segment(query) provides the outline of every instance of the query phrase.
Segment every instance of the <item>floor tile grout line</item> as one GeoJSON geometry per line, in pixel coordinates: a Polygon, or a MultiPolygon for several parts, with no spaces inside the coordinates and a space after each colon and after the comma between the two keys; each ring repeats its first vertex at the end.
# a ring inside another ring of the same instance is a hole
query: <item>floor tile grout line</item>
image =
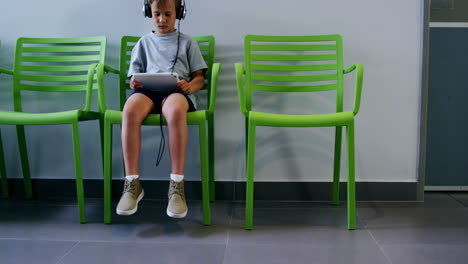
{"type": "MultiPolygon", "coordinates": [[[[202,242],[204,243],[196,242],[179,242],[171,241],[167,242],[159,241],[138,241],[132,240],[131,243],[136,244],[156,244],[177,245],[223,245],[226,243],[220,242],[202,242]]],[[[105,243],[120,244],[124,244],[129,242],[128,240],[114,241],[116,240],[110,241],[112,240],[80,240],[80,242],[87,243],[105,243]]]]}
{"type": "Polygon", "coordinates": [[[465,207],[468,207],[468,205],[456,198],[451,195],[453,194],[448,193],[448,196],[460,204],[465,207]]]}
{"type": "Polygon", "coordinates": [[[21,241],[39,241],[56,242],[80,242],[80,240],[66,239],[46,239],[36,238],[38,239],[32,238],[4,238],[0,237],[0,240],[4,240],[21,241]]]}
{"type": "Polygon", "coordinates": [[[366,229],[366,230],[370,235],[375,242],[377,246],[382,253],[386,259],[388,263],[393,264],[393,263],[387,255],[380,244],[375,238],[371,231],[367,228],[366,229]]]}
{"type": "Polygon", "coordinates": [[[62,256],[56,263],[57,264],[58,264],[68,255],[69,255],[72,250],[78,246],[78,245],[82,242],[78,241],[62,256]]]}
{"type": "Polygon", "coordinates": [[[231,208],[231,214],[228,227],[228,231],[226,239],[225,247],[223,257],[223,259],[221,263],[224,264],[226,260],[226,256],[227,250],[229,243],[230,234],[232,222],[232,220],[235,208],[231,208]]]}
{"type": "MultiPolygon", "coordinates": [[[[55,239],[33,238],[16,238],[0,237],[0,241],[34,241],[38,242],[42,241],[53,242],[72,242],[95,243],[106,243],[117,244],[128,243],[128,240],[110,240],[78,239],[80,240],[72,239],[55,239]]],[[[225,245],[227,242],[217,242],[213,241],[209,242],[201,242],[197,241],[187,242],[165,241],[167,242],[159,241],[148,241],[140,240],[142,241],[135,240],[130,241],[136,244],[159,244],[176,245],[180,244],[187,245],[225,245]]]]}
{"type": "MultiPolygon", "coordinates": [[[[29,238],[0,238],[0,241],[34,241],[41,242],[39,241],[56,242],[72,242],[95,243],[104,243],[119,244],[128,243],[128,241],[126,240],[117,241],[113,240],[86,240],[80,239],[82,240],[64,239],[54,239],[29,238]]],[[[177,242],[171,241],[167,242],[157,241],[136,241],[132,240],[131,242],[135,244],[166,244],[171,245],[175,244],[192,245],[225,245],[225,242],[202,242],[204,243],[196,242],[177,242]]]]}

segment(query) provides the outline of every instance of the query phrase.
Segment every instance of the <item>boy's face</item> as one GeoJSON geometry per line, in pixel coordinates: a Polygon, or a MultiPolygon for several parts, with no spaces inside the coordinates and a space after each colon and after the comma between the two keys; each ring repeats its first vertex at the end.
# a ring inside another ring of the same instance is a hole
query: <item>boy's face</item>
{"type": "Polygon", "coordinates": [[[168,0],[170,1],[165,1],[165,5],[162,5],[158,8],[155,1],[151,2],[152,18],[154,23],[156,27],[156,34],[166,34],[175,31],[176,11],[175,4],[173,0],[168,0]]]}

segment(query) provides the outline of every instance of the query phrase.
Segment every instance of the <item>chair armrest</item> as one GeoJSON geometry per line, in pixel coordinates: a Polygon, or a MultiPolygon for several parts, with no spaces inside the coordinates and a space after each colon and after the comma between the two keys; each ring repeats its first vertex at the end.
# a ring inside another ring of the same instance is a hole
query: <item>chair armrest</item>
{"type": "Polygon", "coordinates": [[[87,86],[86,95],[86,104],[84,109],[82,110],[86,111],[90,111],[91,104],[92,98],[92,93],[94,80],[94,76],[96,69],[97,68],[99,64],[98,63],[94,63],[94,64],[89,65],[88,70],[87,86]]]}
{"type": "Polygon", "coordinates": [[[8,70],[0,68],[0,75],[2,73],[10,75],[13,75],[13,71],[8,70]]]}
{"type": "Polygon", "coordinates": [[[110,66],[106,64],[99,64],[97,67],[97,74],[98,94],[98,104],[99,112],[104,113],[107,109],[105,96],[104,75],[107,73],[112,72],[110,73],[120,74],[119,70],[115,69],[110,66]]]}
{"type": "Polygon", "coordinates": [[[114,68],[106,64],[102,64],[101,69],[97,70],[100,74],[98,76],[99,92],[98,90],[99,98],[98,104],[99,106],[99,111],[103,113],[107,110],[106,102],[105,100],[105,96],[104,77],[103,79],[104,74],[110,73],[114,73],[115,74],[120,75],[120,70],[114,68]]]}
{"type": "Polygon", "coordinates": [[[120,74],[120,71],[116,69],[115,69],[110,66],[106,64],[104,64],[104,72],[107,73],[112,72],[110,73],[120,74]]]}
{"type": "Polygon", "coordinates": [[[356,75],[355,90],[355,94],[354,107],[353,114],[356,115],[359,111],[360,107],[361,97],[363,78],[363,74],[364,68],[362,63],[356,63],[347,69],[343,70],[343,73],[347,73],[351,72],[355,69],[357,70],[356,75]]]}
{"type": "MultiPolygon", "coordinates": [[[[120,71],[111,67],[110,65],[99,63],[101,64],[95,64],[96,75],[98,88],[98,106],[99,112],[103,113],[107,110],[105,97],[104,76],[105,74],[111,72],[111,73],[120,74],[120,71]]],[[[91,79],[91,89],[92,87],[92,80],[90,74],[93,75],[94,71],[92,68],[93,65],[91,65],[88,72],[88,82],[90,81],[91,79]]],[[[88,87],[89,87],[89,83],[88,83],[88,87]]]]}
{"type": "Polygon", "coordinates": [[[220,63],[214,63],[212,69],[211,77],[211,81],[210,100],[208,110],[209,113],[213,113],[214,111],[216,99],[217,89],[218,83],[218,79],[220,68],[221,67],[220,63]]]}
{"type": "Polygon", "coordinates": [[[248,112],[246,108],[245,101],[244,88],[244,84],[243,80],[244,80],[243,76],[245,73],[245,72],[241,63],[236,63],[235,65],[236,79],[238,90],[238,94],[241,112],[247,117],[248,116],[248,112]]]}

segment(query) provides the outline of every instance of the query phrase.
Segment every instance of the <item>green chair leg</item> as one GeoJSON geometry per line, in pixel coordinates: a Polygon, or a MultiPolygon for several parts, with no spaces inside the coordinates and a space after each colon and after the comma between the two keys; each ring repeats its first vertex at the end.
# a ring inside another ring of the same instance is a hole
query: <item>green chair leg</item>
{"type": "Polygon", "coordinates": [[[203,221],[204,225],[210,225],[210,200],[208,170],[208,155],[207,150],[206,127],[206,121],[204,121],[199,124],[200,149],[201,174],[202,180],[201,178],[202,184],[202,192],[203,214],[203,221]]]}
{"type": "Polygon", "coordinates": [[[249,122],[248,118],[245,118],[245,145],[246,161],[246,165],[247,167],[248,159],[248,136],[249,122]]]}
{"type": "MultiPolygon", "coordinates": [[[[122,171],[124,172],[124,176],[126,172],[125,162],[124,158],[123,149],[122,150],[122,171]]],[[[119,131],[122,131],[122,126],[120,123],[120,126],[119,131]]],[[[112,141],[111,139],[111,143],[112,145],[112,141]]],[[[111,128],[112,130],[112,127],[111,128]]],[[[111,133],[112,135],[112,132],[111,133]]]]}
{"type": "Polygon", "coordinates": [[[72,123],[72,128],[73,146],[75,166],[76,182],[77,194],[79,214],[80,223],[85,223],[86,219],[84,199],[83,181],[82,174],[82,170],[81,153],[80,148],[79,127],[78,122],[72,123]]]}
{"type": "Polygon", "coordinates": [[[3,198],[8,199],[9,197],[8,187],[8,183],[6,175],[5,161],[4,159],[3,146],[2,142],[1,131],[0,132],[0,172],[2,187],[2,194],[3,198]]]}
{"type": "Polygon", "coordinates": [[[19,149],[22,167],[23,177],[24,181],[24,185],[26,197],[28,199],[32,199],[32,187],[30,175],[30,171],[27,151],[24,126],[22,125],[18,125],[16,126],[17,130],[17,133],[19,149]]]}
{"type": "Polygon", "coordinates": [[[103,158],[104,166],[104,224],[110,224],[112,215],[111,210],[111,196],[112,198],[111,189],[111,181],[112,159],[112,124],[107,122],[106,121],[104,128],[104,160],[103,158]]]}
{"type": "Polygon", "coordinates": [[[255,143],[256,129],[255,124],[249,123],[248,130],[248,140],[247,163],[247,171],[246,194],[246,212],[245,229],[250,230],[253,228],[253,204],[254,182],[254,174],[255,152],[255,143]]]}
{"type": "Polygon", "coordinates": [[[215,200],[215,180],[214,176],[215,172],[214,161],[214,123],[213,116],[212,116],[208,118],[208,156],[209,162],[208,160],[209,167],[208,172],[209,170],[209,186],[210,202],[214,202],[215,200]]]}
{"type": "Polygon", "coordinates": [[[353,122],[347,126],[347,142],[348,176],[347,190],[348,212],[348,229],[353,230],[355,229],[356,222],[355,211],[355,158],[354,135],[354,122],[353,122]]]}
{"type": "Polygon", "coordinates": [[[104,119],[102,116],[99,120],[100,137],[101,149],[101,154],[102,168],[104,172],[104,119]]]}
{"type": "Polygon", "coordinates": [[[338,125],[335,129],[335,145],[334,160],[333,181],[333,193],[332,204],[337,205],[339,204],[339,199],[340,177],[341,156],[342,134],[342,127],[338,125]]]}

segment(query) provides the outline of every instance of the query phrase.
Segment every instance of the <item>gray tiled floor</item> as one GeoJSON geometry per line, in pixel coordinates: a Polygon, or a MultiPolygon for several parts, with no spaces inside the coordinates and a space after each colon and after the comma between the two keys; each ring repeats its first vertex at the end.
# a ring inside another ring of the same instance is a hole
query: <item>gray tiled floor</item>
{"type": "Polygon", "coordinates": [[[357,229],[349,232],[346,227],[347,205],[332,206],[327,202],[255,202],[254,217],[254,231],[244,231],[244,204],[239,202],[233,203],[219,201],[211,204],[212,226],[202,226],[202,207],[199,201],[189,202],[189,212],[185,220],[172,220],[165,215],[165,201],[142,200],[137,214],[127,217],[113,216],[113,224],[103,225],[103,209],[101,200],[86,200],[87,224],[78,224],[77,206],[74,201],[53,200],[43,201],[0,200],[0,264],[19,263],[88,263],[179,263],[204,264],[217,263],[222,264],[255,263],[369,263],[373,264],[440,263],[468,263],[468,193],[426,193],[425,202],[357,202],[357,229]]]}

